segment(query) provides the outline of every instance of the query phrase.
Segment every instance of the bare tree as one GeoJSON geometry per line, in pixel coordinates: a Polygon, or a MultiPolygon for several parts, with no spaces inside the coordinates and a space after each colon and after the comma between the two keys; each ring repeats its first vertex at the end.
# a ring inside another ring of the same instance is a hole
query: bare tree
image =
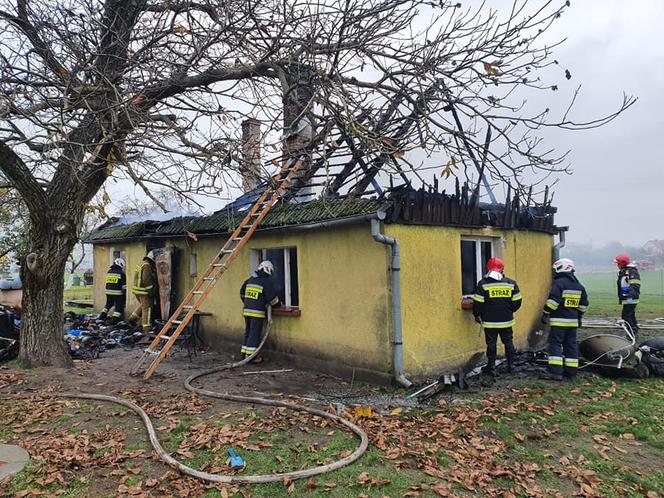
{"type": "Polygon", "coordinates": [[[634,102],[626,96],[616,110],[597,120],[575,124],[565,112],[556,120],[551,110],[527,112],[518,89],[551,91],[554,84],[541,80],[541,70],[557,66],[541,36],[566,10],[551,0],[519,0],[507,11],[496,12],[480,6],[472,10],[450,1],[361,0],[277,1],[141,0],[0,0],[0,168],[9,186],[19,192],[29,215],[29,240],[23,272],[24,312],[20,361],[25,366],[70,364],[62,338],[62,279],[68,255],[80,237],[86,206],[110,177],[132,180],[151,198],[154,188],[172,188],[182,195],[217,194],[228,187],[229,173],[239,167],[238,123],[247,116],[265,123],[268,137],[283,133],[286,152],[323,150],[333,127],[371,159],[364,176],[349,192],[360,196],[379,172],[417,169],[414,152],[445,157],[438,165],[465,165],[470,178],[483,166],[490,176],[522,188],[524,173],[565,170],[564,158],[543,146],[535,132],[546,125],[577,129],[605,123],[634,102]]]}

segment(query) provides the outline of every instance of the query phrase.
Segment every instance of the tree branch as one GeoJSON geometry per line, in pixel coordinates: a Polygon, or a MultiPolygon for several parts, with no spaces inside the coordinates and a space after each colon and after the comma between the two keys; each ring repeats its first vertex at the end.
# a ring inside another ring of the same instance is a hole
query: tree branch
{"type": "Polygon", "coordinates": [[[31,214],[43,213],[47,208],[46,197],[44,192],[30,170],[20,157],[3,141],[0,140],[0,168],[6,177],[19,192],[27,205],[29,206],[31,214]]]}

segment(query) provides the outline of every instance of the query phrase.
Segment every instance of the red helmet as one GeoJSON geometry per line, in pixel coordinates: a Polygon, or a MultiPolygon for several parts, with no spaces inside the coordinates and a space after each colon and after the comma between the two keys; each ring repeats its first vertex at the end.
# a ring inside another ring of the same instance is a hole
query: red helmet
{"type": "Polygon", "coordinates": [[[504,264],[502,260],[500,258],[494,257],[495,258],[490,258],[487,263],[487,270],[490,271],[495,271],[503,273],[504,269],[504,264]]]}
{"type": "Polygon", "coordinates": [[[619,254],[615,257],[614,262],[619,268],[623,268],[630,264],[631,260],[629,256],[625,254],[619,254]]]}

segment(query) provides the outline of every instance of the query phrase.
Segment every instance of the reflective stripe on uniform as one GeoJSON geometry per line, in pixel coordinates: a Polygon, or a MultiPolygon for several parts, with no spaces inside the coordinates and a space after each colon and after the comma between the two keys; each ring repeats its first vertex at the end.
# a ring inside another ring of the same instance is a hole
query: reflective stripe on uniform
{"type": "Polygon", "coordinates": [[[579,361],[578,359],[574,358],[564,358],[564,366],[569,367],[578,367],[579,361]]]}
{"type": "Polygon", "coordinates": [[[121,313],[116,311],[115,310],[112,314],[112,317],[117,318],[119,318],[121,315],[121,313]]]}
{"type": "Polygon", "coordinates": [[[477,302],[484,303],[485,301],[484,297],[478,294],[474,294],[472,297],[473,300],[477,302]]]}
{"type": "Polygon", "coordinates": [[[573,328],[578,327],[578,318],[560,318],[556,317],[556,318],[552,317],[550,321],[550,326],[573,328]]]}
{"type": "Polygon", "coordinates": [[[106,290],[105,293],[107,295],[120,296],[124,295],[124,292],[121,290],[106,290]]]}
{"type": "Polygon", "coordinates": [[[559,356],[549,356],[548,359],[548,363],[549,365],[562,366],[563,364],[563,357],[559,356]]]}
{"type": "Polygon", "coordinates": [[[138,284],[141,284],[142,271],[144,267],[150,267],[150,263],[145,262],[144,263],[137,265],[135,269],[134,281],[134,285],[132,288],[132,292],[137,295],[149,295],[153,288],[154,288],[154,284],[144,287],[138,284]]]}
{"type": "Polygon", "coordinates": [[[263,291],[263,286],[256,284],[248,284],[245,289],[244,297],[250,299],[255,300],[259,300],[260,295],[263,291]]]}
{"type": "Polygon", "coordinates": [[[566,289],[562,291],[562,295],[563,303],[566,308],[579,308],[582,294],[582,290],[574,290],[566,289]]]}
{"type": "Polygon", "coordinates": [[[250,355],[254,353],[257,349],[257,347],[251,347],[245,346],[243,345],[240,352],[244,354],[250,355]]]}
{"type": "Polygon", "coordinates": [[[496,287],[507,287],[512,289],[514,288],[514,284],[513,283],[505,282],[494,282],[490,283],[485,283],[481,286],[485,289],[496,287]]]}
{"type": "Polygon", "coordinates": [[[509,320],[511,321],[499,322],[493,322],[483,321],[481,325],[485,328],[506,328],[514,326],[515,322],[515,320],[509,320]]]}
{"type": "Polygon", "coordinates": [[[622,301],[622,304],[637,304],[639,303],[639,299],[635,299],[629,298],[622,301]]]}
{"type": "Polygon", "coordinates": [[[512,296],[512,301],[517,301],[522,299],[521,293],[519,292],[518,292],[512,296]]]}
{"type": "Polygon", "coordinates": [[[243,311],[243,316],[248,317],[265,318],[266,314],[264,310],[259,310],[249,309],[245,308],[243,311]]]}
{"type": "Polygon", "coordinates": [[[559,308],[559,303],[556,301],[552,299],[548,299],[546,303],[546,306],[553,310],[557,310],[558,306],[559,308]]]}
{"type": "Polygon", "coordinates": [[[641,283],[640,279],[628,279],[627,282],[628,284],[633,285],[640,285],[641,283]]]}
{"type": "Polygon", "coordinates": [[[578,306],[579,311],[583,312],[587,311],[588,307],[589,306],[583,305],[579,305],[579,308],[578,306]]]}
{"type": "Polygon", "coordinates": [[[274,298],[270,301],[270,305],[275,305],[279,302],[279,298],[278,296],[274,296],[276,297],[274,298]]]}
{"type": "Polygon", "coordinates": [[[514,285],[504,282],[497,283],[488,283],[482,284],[482,288],[487,292],[490,298],[510,298],[514,290],[514,285]]]}

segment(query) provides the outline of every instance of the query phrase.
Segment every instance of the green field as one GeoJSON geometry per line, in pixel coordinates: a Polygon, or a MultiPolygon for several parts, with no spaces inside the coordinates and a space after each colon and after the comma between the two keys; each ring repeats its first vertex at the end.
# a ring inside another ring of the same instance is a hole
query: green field
{"type": "MultiPolygon", "coordinates": [[[[580,273],[579,278],[586,288],[589,294],[590,305],[589,314],[613,317],[619,317],[621,308],[617,301],[616,284],[617,273],[613,272],[598,272],[594,273],[580,273]]],[[[639,305],[637,309],[637,317],[644,318],[664,317],[664,270],[641,271],[641,296],[639,305]]]]}

